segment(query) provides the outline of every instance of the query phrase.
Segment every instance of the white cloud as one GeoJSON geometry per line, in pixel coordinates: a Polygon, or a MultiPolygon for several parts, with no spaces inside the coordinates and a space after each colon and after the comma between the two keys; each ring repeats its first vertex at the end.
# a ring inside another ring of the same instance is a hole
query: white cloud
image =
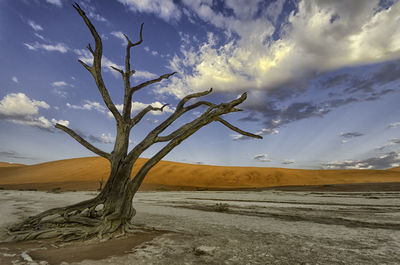
{"type": "Polygon", "coordinates": [[[138,78],[149,79],[153,79],[157,77],[159,77],[155,74],[147,71],[141,71],[139,70],[135,72],[134,76],[138,78]]]}
{"type": "Polygon", "coordinates": [[[61,0],[46,0],[46,2],[57,6],[60,7],[62,7],[62,3],[61,0]]]}
{"type": "Polygon", "coordinates": [[[68,96],[68,92],[63,89],[65,88],[61,87],[54,87],[52,91],[52,93],[59,97],[63,98],[67,98],[68,96]]]}
{"type": "Polygon", "coordinates": [[[296,163],[295,162],[295,160],[293,159],[286,159],[281,163],[285,165],[296,163]]]}
{"type": "Polygon", "coordinates": [[[54,81],[56,82],[52,82],[51,85],[54,87],[61,87],[69,85],[64,81],[54,81]]]}
{"type": "Polygon", "coordinates": [[[134,12],[139,12],[152,13],[158,16],[166,21],[178,21],[181,17],[181,12],[177,6],[175,5],[173,0],[117,0],[121,3],[127,6],[134,12]]]}
{"type": "Polygon", "coordinates": [[[82,2],[81,0],[80,4],[85,11],[88,17],[96,20],[100,22],[108,22],[108,20],[99,14],[98,14],[94,5],[88,1],[88,3],[82,2]]]}
{"type": "Polygon", "coordinates": [[[37,42],[36,42],[32,44],[24,43],[24,44],[29,50],[33,50],[35,51],[41,49],[41,50],[52,51],[57,51],[62,53],[66,53],[69,49],[65,44],[61,43],[57,43],[56,45],[48,44],[41,44],[37,42]]]}
{"type": "Polygon", "coordinates": [[[89,137],[88,137],[90,141],[100,143],[110,144],[114,143],[116,138],[114,137],[109,133],[107,134],[103,133],[99,136],[90,135],[89,137]]]}
{"type": "Polygon", "coordinates": [[[202,1],[184,1],[187,7],[199,18],[227,32],[228,40],[219,45],[214,35],[210,34],[208,40],[199,46],[184,44],[181,48],[181,55],[175,55],[170,62],[170,68],[182,75],[172,77],[169,85],[158,91],[171,94],[180,98],[187,94],[213,87],[216,91],[259,90],[268,90],[284,84],[296,82],[312,77],[316,73],[331,71],[343,67],[386,61],[400,57],[400,28],[398,22],[398,15],[400,11],[400,0],[387,9],[377,9],[379,0],[363,1],[355,1],[350,4],[346,0],[334,1],[317,0],[299,2],[297,12],[293,12],[288,16],[286,24],[282,24],[279,38],[273,37],[275,31],[274,22],[269,8],[259,9],[260,18],[247,19],[255,13],[251,10],[244,11],[240,14],[238,8],[234,7],[235,16],[229,16],[213,11],[210,1],[202,1]],[[238,38],[229,37],[231,32],[237,33],[238,38]]]}
{"type": "Polygon", "coordinates": [[[396,128],[400,127],[400,122],[395,122],[390,124],[389,123],[388,128],[396,128]]]}
{"type": "Polygon", "coordinates": [[[12,79],[13,82],[18,83],[19,83],[19,81],[17,77],[15,76],[13,76],[12,79]]]}
{"type": "Polygon", "coordinates": [[[400,163],[400,153],[392,151],[388,153],[374,157],[367,158],[362,160],[355,160],[337,161],[325,163],[322,166],[327,169],[385,169],[393,167],[397,167],[400,163]]]}
{"type": "Polygon", "coordinates": [[[35,32],[34,35],[44,41],[46,40],[42,35],[35,32]]]}
{"type": "Polygon", "coordinates": [[[127,45],[127,41],[124,35],[121,31],[114,31],[110,33],[110,34],[119,39],[122,41],[122,45],[124,46],[127,45]]]}
{"type": "MultiPolygon", "coordinates": [[[[4,119],[13,123],[25,125],[32,126],[51,131],[51,129],[57,120],[53,119],[50,121],[45,117],[39,115],[39,108],[49,109],[50,107],[46,102],[42,101],[38,101],[29,99],[25,94],[21,93],[12,93],[5,96],[0,102],[0,119],[4,119]]],[[[61,120],[57,122],[64,124],[69,124],[69,122],[65,120],[61,120]]]]}
{"type": "MultiPolygon", "coordinates": [[[[51,85],[53,88],[52,92],[56,95],[63,98],[67,98],[68,94],[68,93],[65,89],[65,87],[69,85],[69,84],[64,81],[54,81],[56,82],[52,82],[51,85]]],[[[72,86],[71,84],[70,86],[72,86]]]]}
{"type": "Polygon", "coordinates": [[[268,162],[272,161],[272,160],[268,158],[268,154],[260,154],[256,155],[252,158],[255,160],[261,162],[268,162]]]}
{"type": "Polygon", "coordinates": [[[10,117],[20,117],[33,116],[39,114],[39,108],[43,108],[48,109],[50,106],[46,102],[42,101],[38,101],[29,99],[24,93],[12,93],[5,96],[0,102],[0,115],[10,117]]]}
{"type": "Polygon", "coordinates": [[[31,20],[28,20],[28,25],[35,31],[42,31],[43,29],[43,27],[31,20]]]}
{"type": "Polygon", "coordinates": [[[67,127],[69,126],[69,121],[67,120],[57,120],[53,118],[51,121],[53,124],[58,124],[56,123],[63,125],[67,127]]]}
{"type": "Polygon", "coordinates": [[[33,46],[27,43],[22,43],[30,50],[35,50],[37,49],[33,46]]]}
{"type": "Polygon", "coordinates": [[[106,109],[101,103],[93,101],[87,100],[85,100],[83,105],[73,105],[69,103],[66,103],[66,105],[68,108],[86,110],[95,110],[99,112],[104,113],[106,112],[106,109]]]}

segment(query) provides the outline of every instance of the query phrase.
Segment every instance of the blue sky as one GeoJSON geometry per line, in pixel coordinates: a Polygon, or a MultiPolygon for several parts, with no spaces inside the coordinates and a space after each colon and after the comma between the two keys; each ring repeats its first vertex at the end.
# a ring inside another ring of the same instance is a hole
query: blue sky
{"type": "MultiPolygon", "coordinates": [[[[248,99],[242,105],[244,112],[229,114],[224,118],[240,128],[262,135],[264,139],[260,140],[240,136],[220,124],[212,124],[202,129],[171,152],[165,159],[179,162],[223,165],[304,168],[374,168],[381,169],[400,165],[400,2],[387,0],[340,0],[336,1],[318,0],[303,1],[287,0],[268,1],[172,0],[83,0],[78,2],[88,15],[103,38],[103,77],[114,102],[121,105],[123,96],[122,79],[109,66],[123,65],[125,45],[123,34],[127,34],[132,41],[138,40],[140,24],[144,23],[143,44],[133,49],[133,68],[138,72],[131,78],[134,84],[174,71],[179,73],[169,79],[148,87],[135,94],[133,106],[136,112],[150,104],[158,106],[170,103],[163,113],[149,113],[140,126],[135,127],[131,135],[132,146],[143,138],[147,132],[171,113],[180,98],[190,93],[214,88],[214,92],[205,99],[214,102],[228,101],[247,91],[248,99]]],[[[91,35],[69,0],[3,0],[0,4],[0,58],[3,67],[0,73],[0,161],[32,164],[47,161],[93,155],[65,133],[54,128],[56,122],[69,126],[99,148],[110,151],[115,137],[115,123],[104,104],[92,78],[76,60],[91,61],[90,54],[86,48],[88,43],[94,44],[91,35]]],[[[200,113],[195,111],[182,117],[174,127],[196,117],[200,113]]],[[[160,146],[154,146],[143,155],[150,157],[160,146]]]]}

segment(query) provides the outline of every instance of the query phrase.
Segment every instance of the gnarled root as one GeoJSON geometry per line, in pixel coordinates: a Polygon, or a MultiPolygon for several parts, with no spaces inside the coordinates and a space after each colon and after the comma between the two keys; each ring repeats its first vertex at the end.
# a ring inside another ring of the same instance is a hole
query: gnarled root
{"type": "Polygon", "coordinates": [[[103,209],[97,210],[97,206],[102,205],[104,201],[95,197],[94,199],[86,201],[80,203],[65,207],[51,209],[30,218],[10,228],[8,231],[12,241],[20,241],[36,239],[53,238],[61,238],[63,242],[82,239],[89,239],[97,236],[104,240],[113,237],[117,232],[119,236],[127,233],[131,233],[135,231],[134,227],[131,223],[131,218],[135,215],[135,211],[133,207],[128,213],[124,213],[119,210],[112,213],[104,213],[103,209]]]}

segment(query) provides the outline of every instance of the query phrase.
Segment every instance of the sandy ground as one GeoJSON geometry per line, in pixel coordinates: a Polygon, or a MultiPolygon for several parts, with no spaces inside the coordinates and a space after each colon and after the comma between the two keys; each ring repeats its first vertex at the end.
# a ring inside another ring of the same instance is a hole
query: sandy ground
{"type": "MultiPolygon", "coordinates": [[[[400,192],[305,192],[271,191],[252,192],[248,191],[230,192],[194,191],[190,192],[139,192],[134,200],[137,211],[134,223],[147,229],[131,236],[102,243],[97,242],[85,243],[79,242],[63,246],[58,243],[38,241],[21,244],[0,243],[0,264],[179,264],[400,264],[400,196],[400,192]]],[[[65,205],[95,196],[94,192],[77,192],[55,193],[24,191],[0,191],[0,225],[1,230],[0,239],[5,239],[4,227],[22,218],[52,207],[65,205]]]]}

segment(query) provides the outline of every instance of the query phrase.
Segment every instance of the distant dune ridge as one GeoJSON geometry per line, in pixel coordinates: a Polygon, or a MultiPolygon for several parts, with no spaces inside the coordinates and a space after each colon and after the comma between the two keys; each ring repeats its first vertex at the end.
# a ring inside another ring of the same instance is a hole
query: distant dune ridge
{"type": "MultiPolygon", "coordinates": [[[[364,183],[400,183],[400,169],[396,168],[388,170],[309,170],[274,168],[246,167],[231,167],[188,164],[173,162],[161,161],[150,171],[142,186],[142,190],[153,190],[162,189],[173,190],[212,189],[231,189],[264,188],[280,186],[296,186],[364,183]]],[[[62,160],[33,165],[25,165],[0,162],[0,186],[4,189],[26,189],[49,190],[57,188],[64,190],[94,190],[98,188],[100,179],[107,180],[109,169],[109,162],[102,157],[87,157],[81,158],[62,160]]],[[[148,159],[139,159],[134,167],[133,176],[148,159]]]]}

